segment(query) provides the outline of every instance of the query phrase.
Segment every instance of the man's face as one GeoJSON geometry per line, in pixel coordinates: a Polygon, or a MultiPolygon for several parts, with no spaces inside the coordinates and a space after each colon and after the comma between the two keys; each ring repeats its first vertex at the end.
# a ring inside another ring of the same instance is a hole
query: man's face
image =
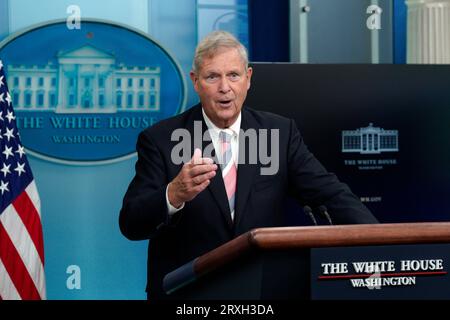
{"type": "Polygon", "coordinates": [[[226,128],[233,124],[236,120],[242,107],[249,88],[252,71],[251,67],[246,70],[243,61],[236,48],[221,48],[212,58],[204,58],[197,75],[191,71],[190,75],[195,89],[199,96],[203,108],[206,114],[213,123],[220,128],[226,128]]]}

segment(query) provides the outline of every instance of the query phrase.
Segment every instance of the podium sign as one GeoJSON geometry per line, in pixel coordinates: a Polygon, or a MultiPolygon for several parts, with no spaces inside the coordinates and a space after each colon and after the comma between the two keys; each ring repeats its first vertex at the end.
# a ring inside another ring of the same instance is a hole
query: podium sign
{"type": "Polygon", "coordinates": [[[355,247],[336,247],[311,249],[311,298],[316,300],[331,299],[335,300],[356,299],[365,300],[408,299],[450,299],[450,277],[448,273],[450,265],[450,244],[411,244],[409,245],[373,246],[355,247]]]}

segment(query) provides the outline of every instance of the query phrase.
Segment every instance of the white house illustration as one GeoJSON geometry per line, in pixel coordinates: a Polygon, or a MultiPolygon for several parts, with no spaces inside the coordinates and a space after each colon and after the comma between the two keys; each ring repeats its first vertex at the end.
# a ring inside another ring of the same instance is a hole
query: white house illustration
{"type": "Polygon", "coordinates": [[[14,107],[16,111],[52,111],[58,113],[113,113],[123,111],[160,111],[160,67],[130,67],[123,64],[117,65],[114,55],[90,45],[86,45],[73,50],[64,52],[58,52],[56,66],[49,62],[46,66],[24,66],[8,65],[8,82],[12,96],[14,107]]]}
{"type": "Polygon", "coordinates": [[[384,152],[399,152],[398,143],[398,130],[385,130],[378,127],[374,127],[371,122],[368,127],[361,128],[356,130],[348,130],[342,131],[342,152],[357,152],[363,154],[378,154],[384,152]]]}

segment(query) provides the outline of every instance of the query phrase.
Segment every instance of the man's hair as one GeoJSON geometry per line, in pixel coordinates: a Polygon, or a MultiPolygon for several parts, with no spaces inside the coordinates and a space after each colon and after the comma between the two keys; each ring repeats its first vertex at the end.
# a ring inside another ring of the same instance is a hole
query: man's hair
{"type": "Polygon", "coordinates": [[[234,48],[238,51],[246,70],[248,67],[248,56],[247,51],[244,45],[237,40],[233,35],[228,32],[224,31],[214,31],[206,36],[198,45],[195,51],[195,53],[192,67],[192,71],[197,75],[203,62],[204,58],[210,58],[214,56],[221,48],[234,48]]]}

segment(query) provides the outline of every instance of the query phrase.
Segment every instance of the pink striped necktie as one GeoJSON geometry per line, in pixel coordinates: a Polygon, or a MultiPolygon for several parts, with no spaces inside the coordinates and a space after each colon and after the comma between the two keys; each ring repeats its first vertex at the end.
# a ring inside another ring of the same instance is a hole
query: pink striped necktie
{"type": "Polygon", "coordinates": [[[237,169],[234,161],[232,156],[232,152],[231,141],[232,135],[224,131],[220,131],[219,135],[219,139],[221,146],[221,159],[220,163],[229,205],[231,215],[231,219],[234,220],[235,192],[236,194],[237,169]]]}

